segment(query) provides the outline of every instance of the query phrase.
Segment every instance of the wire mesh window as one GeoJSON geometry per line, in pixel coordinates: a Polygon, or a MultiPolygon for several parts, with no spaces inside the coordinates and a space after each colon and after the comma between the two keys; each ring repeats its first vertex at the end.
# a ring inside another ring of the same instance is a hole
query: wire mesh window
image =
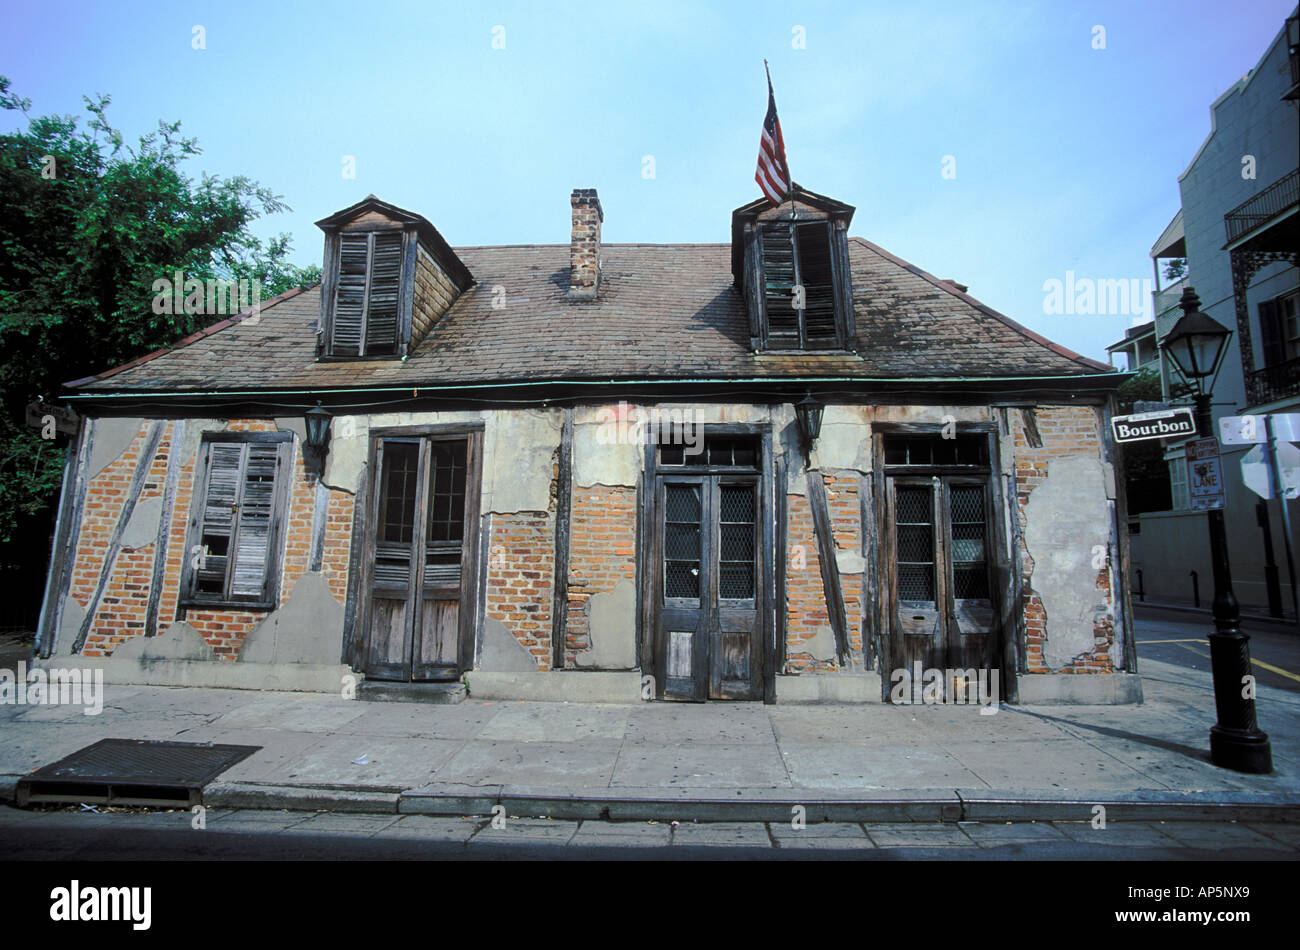
{"type": "Polygon", "coordinates": [[[896,490],[895,528],[897,541],[898,599],[910,601],[935,601],[933,492],[929,486],[899,486],[896,490]]]}
{"type": "Polygon", "coordinates": [[[962,486],[955,485],[950,488],[950,516],[952,539],[953,596],[957,599],[987,599],[989,595],[988,575],[985,552],[986,548],[986,524],[984,508],[984,491],[981,485],[962,486]]]}
{"type": "Polygon", "coordinates": [[[719,597],[735,599],[753,599],[755,574],[755,486],[720,486],[719,519],[720,548],[719,567],[719,597]]]}
{"type": "Polygon", "coordinates": [[[665,598],[699,599],[700,588],[702,499],[700,485],[686,485],[670,484],[665,487],[665,536],[664,569],[665,598]]]}

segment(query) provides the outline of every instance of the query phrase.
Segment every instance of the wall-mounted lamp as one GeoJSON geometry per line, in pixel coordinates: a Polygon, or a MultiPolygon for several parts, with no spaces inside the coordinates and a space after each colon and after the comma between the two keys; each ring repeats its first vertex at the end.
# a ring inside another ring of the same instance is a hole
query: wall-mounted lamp
{"type": "Polygon", "coordinates": [[[800,437],[805,464],[809,463],[811,451],[815,440],[819,437],[824,406],[808,392],[802,401],[795,404],[796,421],[800,437]]]}
{"type": "Polygon", "coordinates": [[[316,479],[323,478],[326,458],[329,450],[331,414],[318,401],[317,406],[305,412],[306,437],[303,449],[304,462],[309,478],[316,479]]]}

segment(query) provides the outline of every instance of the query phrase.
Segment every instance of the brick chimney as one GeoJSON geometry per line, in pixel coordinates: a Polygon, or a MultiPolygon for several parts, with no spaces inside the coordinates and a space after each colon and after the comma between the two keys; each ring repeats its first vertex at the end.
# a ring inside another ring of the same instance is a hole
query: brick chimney
{"type": "Polygon", "coordinates": [[[571,268],[569,296],[577,298],[595,299],[598,291],[600,276],[600,247],[603,212],[596,190],[592,189],[575,189],[571,196],[572,218],[571,245],[571,268]]]}

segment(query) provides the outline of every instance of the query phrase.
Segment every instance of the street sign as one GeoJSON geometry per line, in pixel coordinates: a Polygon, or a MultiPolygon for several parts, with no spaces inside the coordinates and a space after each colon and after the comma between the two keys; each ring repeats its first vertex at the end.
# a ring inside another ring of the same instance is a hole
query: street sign
{"type": "Polygon", "coordinates": [[[1200,510],[1222,509],[1224,505],[1224,488],[1216,439],[1208,438],[1188,442],[1185,449],[1188,468],[1188,484],[1192,509],[1200,510]]]}
{"type": "Polygon", "coordinates": [[[1300,412],[1263,415],[1246,415],[1231,417],[1224,417],[1219,420],[1221,441],[1226,445],[1251,444],[1263,443],[1267,441],[1267,423],[1271,423],[1274,438],[1281,442],[1300,442],[1300,412]]]}
{"type": "Polygon", "coordinates": [[[80,417],[74,410],[48,404],[38,400],[26,405],[26,422],[29,427],[46,431],[47,418],[54,423],[54,431],[68,435],[77,435],[80,417]]]}
{"type": "MultiPolygon", "coordinates": [[[[1270,463],[1264,446],[1255,446],[1241,458],[1242,479],[1245,485],[1262,498],[1269,499],[1274,497],[1271,481],[1270,463]]],[[[1289,499],[1300,497],[1300,449],[1286,442],[1279,442],[1276,447],[1279,486],[1284,496],[1289,499]]]]}
{"type": "Polygon", "coordinates": [[[1197,434],[1197,426],[1191,407],[1179,407],[1171,410],[1112,417],[1112,427],[1116,443],[1125,443],[1157,438],[1177,438],[1197,434]]]}

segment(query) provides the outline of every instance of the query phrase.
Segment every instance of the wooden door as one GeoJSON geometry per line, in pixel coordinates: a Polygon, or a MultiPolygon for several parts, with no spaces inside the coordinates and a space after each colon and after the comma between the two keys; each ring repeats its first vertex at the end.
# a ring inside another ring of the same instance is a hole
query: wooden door
{"type": "Polygon", "coordinates": [[[455,680],[466,662],[469,631],[467,605],[472,603],[473,556],[472,529],[478,514],[473,504],[477,480],[471,478],[474,435],[454,437],[391,436],[375,439],[372,468],[377,474],[373,496],[373,543],[370,556],[364,669],[368,678],[406,681],[455,680]]]}
{"type": "MultiPolygon", "coordinates": [[[[993,669],[996,655],[996,627],[989,563],[991,512],[986,478],[935,475],[931,477],[893,477],[889,479],[889,523],[891,527],[894,569],[890,579],[893,655],[912,680],[918,670],[970,670],[993,669]]],[[[962,685],[949,682],[945,674],[944,699],[952,699],[962,685]]]]}
{"type": "Polygon", "coordinates": [[[656,658],[661,698],[682,700],[729,699],[745,700],[761,698],[761,634],[762,582],[759,566],[760,494],[757,476],[661,476],[656,487],[656,548],[659,552],[656,658]]]}

